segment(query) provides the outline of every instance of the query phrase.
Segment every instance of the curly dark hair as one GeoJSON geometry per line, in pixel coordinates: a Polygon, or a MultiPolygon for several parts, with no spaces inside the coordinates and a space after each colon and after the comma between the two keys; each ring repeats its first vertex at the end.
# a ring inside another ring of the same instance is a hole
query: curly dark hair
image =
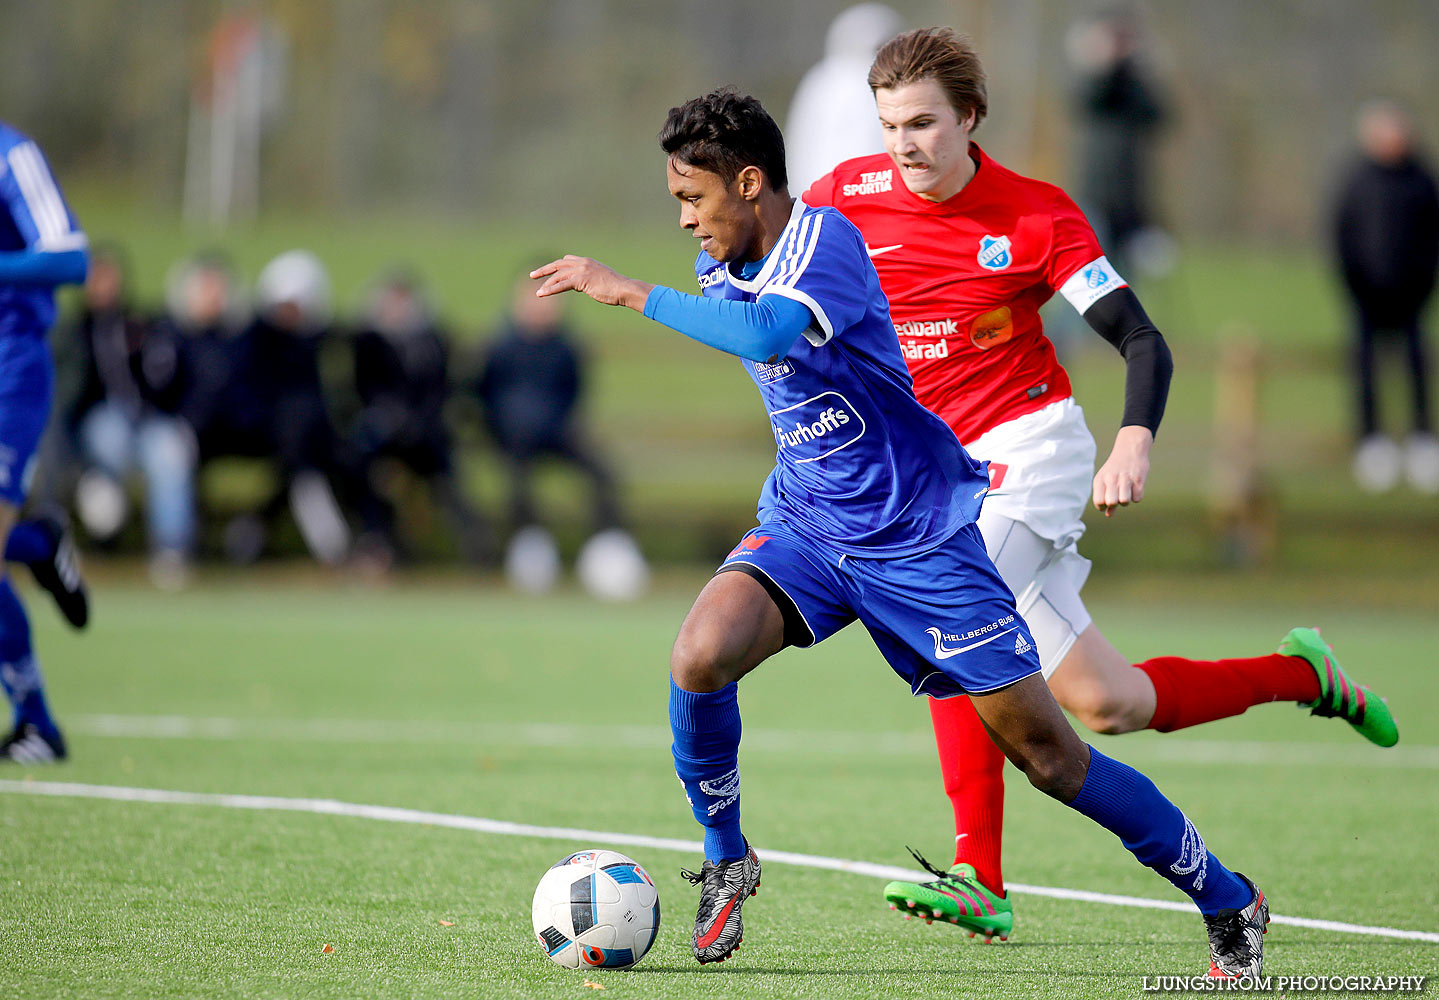
{"type": "Polygon", "coordinates": [[[671,109],[658,137],[661,147],[673,160],[717,174],[729,185],[745,167],[755,166],[763,171],[772,190],[785,189],[788,180],[783,136],[778,126],[757,99],[726,86],[671,109]]]}

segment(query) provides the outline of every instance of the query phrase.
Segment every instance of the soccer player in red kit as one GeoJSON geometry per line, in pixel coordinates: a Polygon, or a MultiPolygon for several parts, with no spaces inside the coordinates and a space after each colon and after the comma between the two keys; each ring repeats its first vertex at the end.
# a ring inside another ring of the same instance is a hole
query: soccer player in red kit
{"type": "MultiPolygon", "coordinates": [[[[1091,729],[1110,734],[1149,728],[1167,732],[1242,713],[1252,705],[1275,701],[1300,702],[1317,715],[1341,717],[1374,743],[1391,747],[1399,736],[1384,701],[1348,678],[1314,628],[1293,629],[1272,655],[1205,662],[1167,655],[1133,665],[1093,625],[1079,594],[1091,565],[1077,551],[1086,500],[1107,514],[1143,499],[1151,446],[1165,407],[1172,366],[1169,350],[1134,294],[1110,265],[1084,215],[1058,187],[1019,175],[991,159],[969,138],[988,110],[983,70],[967,38],[943,27],[902,33],[879,50],[869,75],[888,152],[844,162],[803,194],[806,204],[836,207],[860,229],[881,280],[919,400],[949,423],[970,455],[989,464],[991,487],[978,522],[988,550],[1036,638],[1043,670],[1058,701],[1091,729]],[[1058,290],[1126,361],[1124,414],[1109,457],[1095,474],[1096,445],[1040,321],[1039,308],[1058,290]]],[[[954,865],[947,873],[922,861],[937,877],[932,883],[892,882],[885,889],[892,907],[1005,938],[1014,919],[1000,869],[1004,756],[988,737],[967,697],[930,700],[944,783],[953,804],[957,832],[954,865]]]]}

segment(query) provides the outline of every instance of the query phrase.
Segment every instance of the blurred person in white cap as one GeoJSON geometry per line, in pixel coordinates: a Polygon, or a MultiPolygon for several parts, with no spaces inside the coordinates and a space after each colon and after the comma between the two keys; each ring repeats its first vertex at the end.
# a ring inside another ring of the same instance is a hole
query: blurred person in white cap
{"type": "Polygon", "coordinates": [[[883,151],[883,142],[867,77],[871,63],[880,46],[901,30],[899,14],[884,4],[869,2],[852,6],[835,17],[827,31],[824,57],[803,76],[790,105],[786,127],[787,167],[790,189],[798,192],[845,160],[883,151]]]}
{"type": "Polygon", "coordinates": [[[1354,340],[1359,442],[1352,469],[1360,486],[1371,493],[1389,490],[1406,474],[1411,486],[1425,493],[1439,493],[1439,453],[1428,398],[1428,359],[1421,317],[1433,290],[1439,262],[1439,198],[1434,177],[1417,154],[1412,121],[1406,110],[1391,100],[1375,100],[1362,108],[1358,121],[1359,155],[1343,181],[1333,218],[1333,235],[1339,268],[1355,313],[1354,340]],[[1388,347],[1402,347],[1411,386],[1411,431],[1403,447],[1379,428],[1376,382],[1376,353],[1388,347]]]}
{"type": "Polygon", "coordinates": [[[330,280],[324,266],[313,253],[293,249],[274,258],[262,270],[256,284],[256,317],[250,332],[254,338],[255,363],[268,396],[268,412],[282,480],[281,490],[266,512],[271,513],[286,499],[306,546],[319,561],[330,566],[343,562],[350,552],[351,532],[336,498],[335,483],[345,479],[338,438],[329,416],[320,370],[320,350],[331,334],[332,309],[330,280]]]}

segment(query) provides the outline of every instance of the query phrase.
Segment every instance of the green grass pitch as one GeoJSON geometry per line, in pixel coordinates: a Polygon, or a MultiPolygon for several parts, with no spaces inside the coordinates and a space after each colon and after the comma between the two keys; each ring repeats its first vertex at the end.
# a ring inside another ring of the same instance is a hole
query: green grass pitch
{"type": "MultiPolygon", "coordinates": [[[[529,896],[547,865],[585,844],[326,815],[34,796],[0,791],[0,964],[9,995],[45,997],[571,997],[591,994],[586,978],[612,997],[1138,996],[1144,975],[1200,974],[1208,965],[1198,916],[1017,895],[1017,930],[1009,944],[981,946],[949,928],[902,921],[884,907],[875,878],[770,863],[759,895],[746,906],[746,943],[733,961],[702,970],[687,950],[696,892],[677,875],[699,856],[623,846],[655,876],[665,913],[656,947],[635,971],[574,973],[551,965],[530,935],[529,896]]],[[[38,642],[74,759],[61,767],[0,772],[0,778],[337,800],[562,827],[699,839],[668,759],[665,710],[667,649],[701,577],[665,575],[654,597],[630,606],[600,606],[573,594],[527,601],[485,582],[419,581],[386,589],[324,589],[286,578],[238,583],[221,576],[182,596],[161,596],[118,581],[99,587],[92,630],[70,635],[34,594],[38,642]]],[[[1159,603],[1096,587],[1092,611],[1119,647],[1137,658],[1164,652],[1219,656],[1270,650],[1288,627],[1317,616],[1347,667],[1392,700],[1404,735],[1396,751],[1372,749],[1342,724],[1277,704],[1185,734],[1099,738],[1102,748],[1144,769],[1197,822],[1215,853],[1266,888],[1276,913],[1432,932],[1439,929],[1439,796],[1439,699],[1431,675],[1432,614],[1332,606],[1302,616],[1294,604],[1192,593],[1159,603]]],[[[922,706],[881,663],[864,633],[853,628],[815,650],[785,652],[742,684],[746,832],[757,847],[903,865],[908,843],[942,860],[952,835],[922,706]]],[[[1006,870],[1012,881],[1175,900],[1182,897],[1127,856],[1114,838],[1010,776],[1006,870]]],[[[1431,974],[1439,967],[1439,944],[1274,925],[1267,940],[1269,974],[1431,974]]]]}

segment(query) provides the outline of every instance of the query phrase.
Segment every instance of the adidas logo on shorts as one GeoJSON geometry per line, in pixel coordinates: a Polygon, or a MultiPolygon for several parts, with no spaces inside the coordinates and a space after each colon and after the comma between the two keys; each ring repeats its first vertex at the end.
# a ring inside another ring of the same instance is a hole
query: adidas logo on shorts
{"type": "Polygon", "coordinates": [[[1017,636],[1015,644],[1015,654],[1024,654],[1029,652],[1034,648],[1022,633],[1017,636]]]}

